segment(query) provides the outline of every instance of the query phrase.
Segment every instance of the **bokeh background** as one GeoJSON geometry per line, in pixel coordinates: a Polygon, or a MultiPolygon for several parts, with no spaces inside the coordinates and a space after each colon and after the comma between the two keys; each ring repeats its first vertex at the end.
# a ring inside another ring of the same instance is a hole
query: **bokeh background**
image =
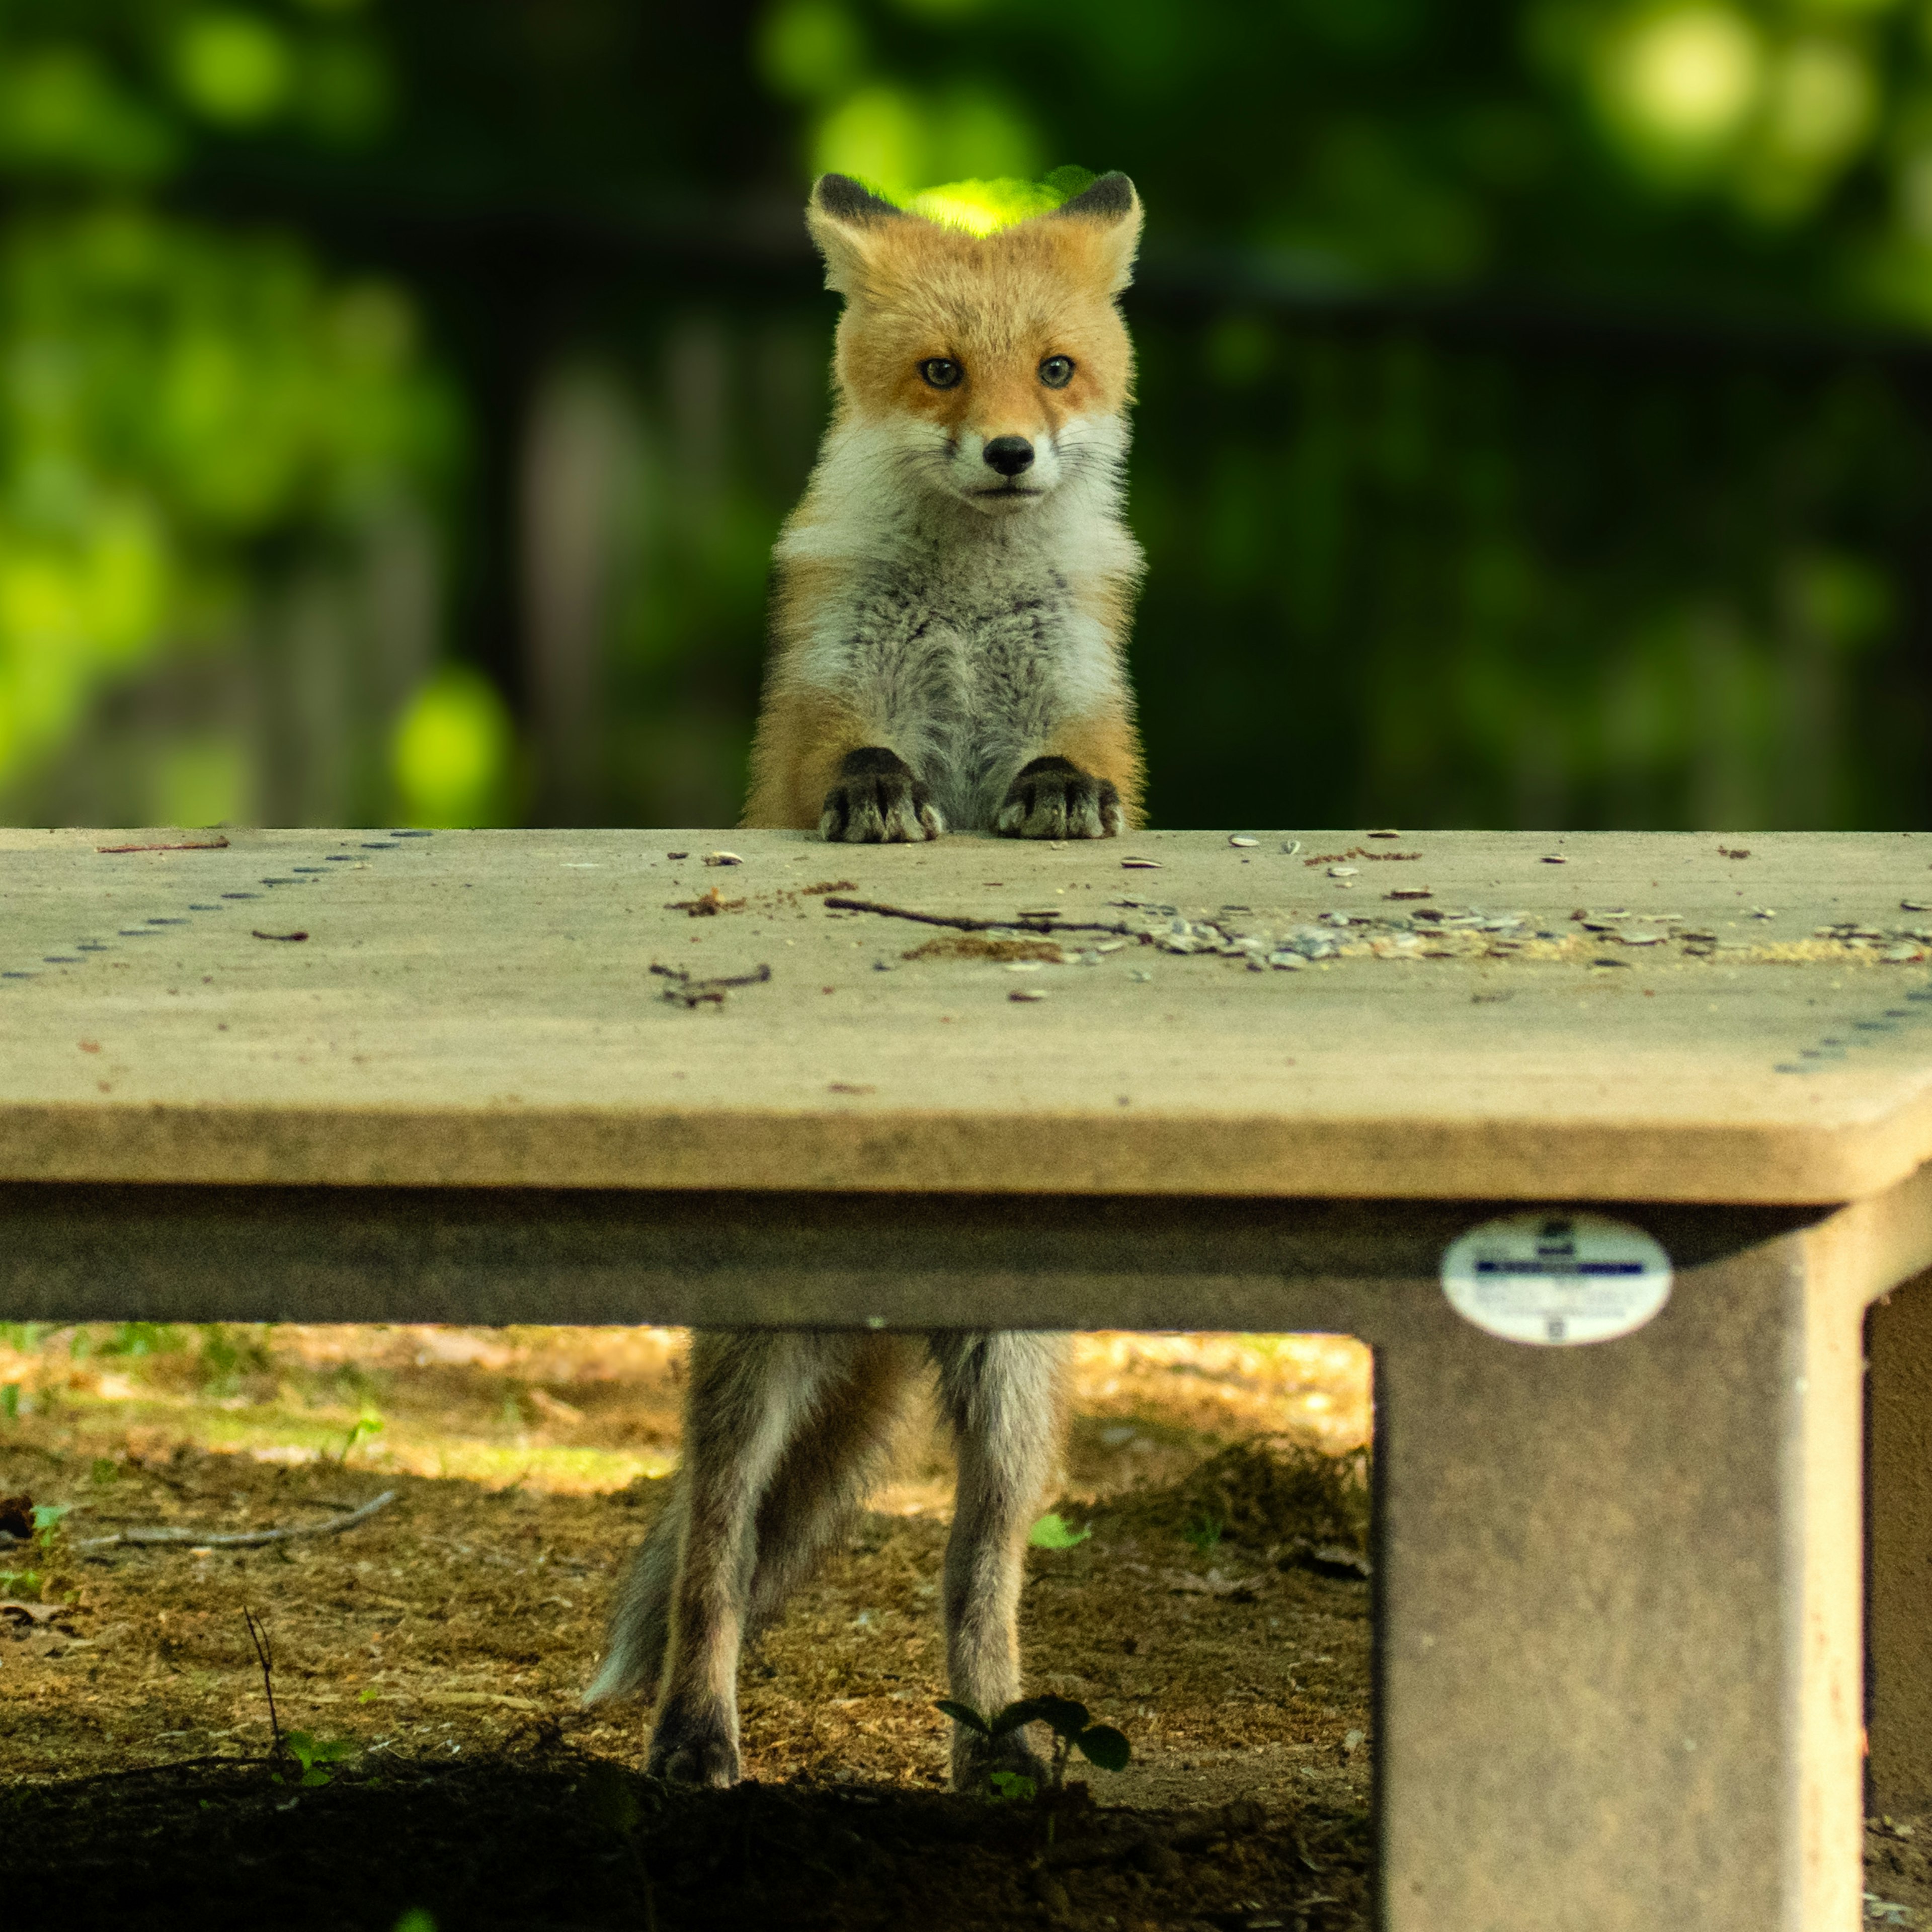
{"type": "Polygon", "coordinates": [[[959,177],[1124,167],[1150,210],[1143,273],[1128,302],[1143,366],[1131,512],[1152,566],[1133,651],[1162,823],[1886,826],[1925,822],[1932,710],[1927,333],[1932,327],[1932,5],[1892,0],[0,0],[0,818],[25,823],[730,823],[736,815],[760,673],[767,550],[823,428],[832,321],[800,218],[811,175],[836,166],[900,192],[959,177]]]}

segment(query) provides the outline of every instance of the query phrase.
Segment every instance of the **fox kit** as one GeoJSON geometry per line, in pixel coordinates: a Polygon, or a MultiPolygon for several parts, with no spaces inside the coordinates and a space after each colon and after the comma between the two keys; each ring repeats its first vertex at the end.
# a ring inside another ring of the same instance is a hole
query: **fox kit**
{"type": "MultiPolygon", "coordinates": [[[[1120,516],[1132,354],[1114,298],[1128,281],[1142,218],[1132,184],[1111,174],[1056,210],[981,238],[907,214],[837,175],[818,182],[807,215],[832,287],[846,297],[836,344],[837,408],[810,485],[777,544],[773,656],[755,748],[747,824],[816,829],[837,842],[923,841],[953,827],[1053,839],[1112,837],[1135,820],[1142,772],[1121,644],[1141,557],[1120,516]]],[[[618,1594],[605,1660],[589,1699],[658,1692],[650,1768],[674,1779],[722,1786],[740,1775],[736,1682],[740,1648],[846,1527],[880,1468],[906,1388],[929,1358],[958,1449],[958,1496],[943,1580],[950,1688],[956,1700],[990,1714],[1018,1696],[1017,1613],[1026,1537],[1059,1453],[1066,1340],[1047,1334],[704,1333],[693,1338],[682,1460],[670,1504],[648,1535],[618,1594]]],[[[994,1744],[956,1726],[952,1771],[956,1787],[982,1790],[990,1768],[1040,1769],[1017,1732],[994,1744]]]]}

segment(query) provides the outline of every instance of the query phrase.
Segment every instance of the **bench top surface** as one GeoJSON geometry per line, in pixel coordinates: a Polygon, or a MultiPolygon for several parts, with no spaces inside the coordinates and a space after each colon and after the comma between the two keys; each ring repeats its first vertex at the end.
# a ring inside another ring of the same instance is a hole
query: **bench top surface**
{"type": "Polygon", "coordinates": [[[1876,1193],[1932,1156],[1932,848],[1922,835],[1594,835],[1151,832],[1064,847],[955,837],[922,847],[830,847],[800,833],[688,832],[108,833],[0,830],[0,1180],[1054,1191],[1288,1196],[1825,1202],[1876,1193]],[[992,925],[948,927],[838,905],[841,898],[992,925]]]}

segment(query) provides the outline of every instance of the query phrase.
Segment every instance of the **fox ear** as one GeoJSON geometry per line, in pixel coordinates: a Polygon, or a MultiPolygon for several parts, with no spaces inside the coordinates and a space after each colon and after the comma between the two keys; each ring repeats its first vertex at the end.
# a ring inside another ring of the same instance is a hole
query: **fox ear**
{"type": "Polygon", "coordinates": [[[807,208],[807,226],[826,263],[827,287],[850,298],[862,290],[876,243],[885,227],[905,218],[899,209],[846,176],[830,172],[818,178],[807,208]]]}
{"type": "Polygon", "coordinates": [[[1124,173],[1112,172],[1097,178],[1087,188],[1060,206],[1052,218],[1076,220],[1095,230],[1111,294],[1118,294],[1130,284],[1142,223],[1142,207],[1132,181],[1124,173]]]}

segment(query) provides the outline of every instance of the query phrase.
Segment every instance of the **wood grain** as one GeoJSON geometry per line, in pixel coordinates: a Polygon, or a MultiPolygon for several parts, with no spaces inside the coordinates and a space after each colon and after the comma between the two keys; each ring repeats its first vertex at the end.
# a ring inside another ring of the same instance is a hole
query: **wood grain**
{"type": "Polygon", "coordinates": [[[232,832],[226,850],[99,852],[168,833],[0,831],[0,1180],[748,1188],[1822,1202],[1877,1193],[1932,1156],[1932,973],[1903,932],[1932,917],[1904,908],[1932,891],[1932,838],[1922,835],[1576,835],[1269,833],[1238,849],[1222,833],[1149,832],[1062,848],[955,836],[922,848],[827,848],[802,832],[232,832]],[[868,900],[993,919],[1060,908],[1068,920],[1150,922],[1128,896],[1273,938],[1340,911],[1389,921],[1427,910],[1528,915],[1515,933],[1418,936],[1424,957],[1388,931],[1336,932],[1345,954],[1289,971],[1132,942],[1084,965],[913,952],[931,928],[826,908],[807,887],[836,881],[868,900]],[[769,963],[772,980],[693,1011],[663,1000],[652,962],[726,978],[769,963]],[[716,886],[742,908],[706,917],[668,908],[716,886]],[[1688,930],[1714,934],[1714,952],[1622,937],[1688,930]],[[1623,914],[1598,934],[1570,916],[1580,909],[1623,914]],[[308,932],[301,946],[257,940],[255,930],[308,932]],[[1882,936],[1819,936],[1835,923],[1882,936]],[[706,868],[721,846],[743,862],[706,868]]]}

